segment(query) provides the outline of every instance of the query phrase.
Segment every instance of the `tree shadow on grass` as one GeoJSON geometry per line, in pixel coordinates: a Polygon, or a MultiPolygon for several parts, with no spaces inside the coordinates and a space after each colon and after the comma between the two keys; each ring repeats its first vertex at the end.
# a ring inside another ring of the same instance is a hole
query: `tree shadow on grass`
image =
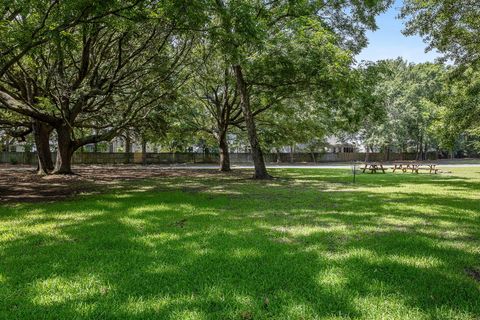
{"type": "MultiPolygon", "coordinates": [[[[456,197],[452,195],[410,194],[373,194],[366,191],[324,192],[315,186],[293,188],[286,182],[255,183],[228,179],[220,185],[214,181],[192,179],[187,186],[176,180],[163,181],[148,189],[138,185],[137,191],[90,197],[83,200],[45,205],[38,208],[32,205],[6,208],[0,217],[0,226],[13,228],[0,244],[0,318],[152,318],[267,319],[336,317],[369,318],[389,317],[468,318],[480,314],[479,285],[464,273],[464,268],[478,263],[478,251],[471,250],[479,240],[478,203],[473,199],[456,197]]],[[[329,187],[330,181],[318,180],[329,187]]]]}

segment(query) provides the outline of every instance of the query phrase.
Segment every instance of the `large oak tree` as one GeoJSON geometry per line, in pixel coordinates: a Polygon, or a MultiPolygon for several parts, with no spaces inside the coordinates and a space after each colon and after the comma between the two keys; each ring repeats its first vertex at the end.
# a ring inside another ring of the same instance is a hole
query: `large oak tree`
{"type": "Polygon", "coordinates": [[[136,6],[130,16],[109,16],[102,19],[79,24],[67,30],[60,31],[47,42],[38,45],[20,58],[5,73],[0,82],[0,107],[47,124],[55,129],[58,143],[57,159],[55,169],[55,173],[71,173],[71,158],[74,151],[84,145],[110,139],[139,118],[147,116],[149,110],[159,104],[161,100],[170,96],[175,86],[179,70],[184,64],[190,46],[189,42],[190,36],[175,31],[181,22],[176,14],[176,9],[165,14],[164,8],[149,8],[149,16],[137,13],[136,6]],[[87,131],[91,131],[90,135],[82,135],[87,131]]]}

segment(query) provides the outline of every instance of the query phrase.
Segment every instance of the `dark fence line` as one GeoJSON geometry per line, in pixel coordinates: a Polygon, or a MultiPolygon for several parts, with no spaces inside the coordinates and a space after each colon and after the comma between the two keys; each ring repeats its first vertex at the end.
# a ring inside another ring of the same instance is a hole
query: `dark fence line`
{"type": "MultiPolygon", "coordinates": [[[[211,164],[219,162],[219,155],[212,153],[208,154],[200,153],[148,153],[144,154],[140,153],[129,153],[76,152],[73,157],[73,164],[165,164],[198,163],[211,164]]],[[[272,163],[278,162],[289,163],[311,163],[334,162],[371,161],[384,161],[417,160],[417,153],[368,153],[324,153],[271,153],[265,155],[265,161],[272,163]]],[[[37,161],[36,153],[32,152],[0,152],[0,163],[23,164],[28,164],[35,165],[37,161]]],[[[230,159],[231,163],[250,163],[253,161],[250,153],[230,153],[230,159]]],[[[435,160],[439,157],[436,152],[428,152],[425,159],[430,160],[435,160]]],[[[55,153],[52,154],[55,160],[55,153]]]]}

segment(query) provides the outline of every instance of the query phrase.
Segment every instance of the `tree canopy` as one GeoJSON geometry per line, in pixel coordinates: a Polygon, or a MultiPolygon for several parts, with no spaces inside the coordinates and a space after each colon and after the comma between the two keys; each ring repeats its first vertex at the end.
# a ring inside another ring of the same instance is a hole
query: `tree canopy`
{"type": "Polygon", "coordinates": [[[429,148],[454,149],[459,140],[479,136],[479,17],[480,9],[476,1],[433,1],[405,0],[401,16],[408,20],[405,33],[422,35],[431,48],[439,51],[455,66],[447,67],[441,63],[411,64],[400,59],[358,64],[354,58],[367,44],[366,31],[376,29],[375,18],[392,4],[392,0],[342,1],[235,0],[163,1],[140,0],[74,1],[21,0],[0,2],[0,76],[0,131],[21,140],[33,133],[42,174],[52,170],[50,143],[54,143],[57,154],[55,173],[71,173],[71,159],[74,152],[86,144],[108,141],[126,132],[134,133],[141,141],[144,150],[146,140],[164,141],[174,150],[194,141],[213,143],[220,153],[222,171],[229,171],[229,136],[247,141],[254,160],[256,178],[269,178],[263,157],[263,150],[271,151],[287,145],[302,144],[314,151],[328,134],[355,136],[364,141],[368,149],[385,149],[414,150],[421,158],[429,148]]]}

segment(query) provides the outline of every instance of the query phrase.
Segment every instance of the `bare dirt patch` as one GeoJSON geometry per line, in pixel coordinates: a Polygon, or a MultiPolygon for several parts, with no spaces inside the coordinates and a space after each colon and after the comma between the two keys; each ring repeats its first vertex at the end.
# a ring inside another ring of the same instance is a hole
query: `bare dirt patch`
{"type": "Polygon", "coordinates": [[[222,175],[219,171],[212,169],[171,169],[167,167],[149,166],[79,166],[74,168],[76,175],[58,175],[40,176],[36,174],[32,168],[21,166],[10,166],[2,165],[0,168],[0,203],[17,202],[36,202],[53,201],[68,198],[80,193],[97,193],[106,192],[110,189],[120,185],[124,182],[161,177],[205,177],[217,175],[222,175]]]}
{"type": "Polygon", "coordinates": [[[468,268],[464,270],[469,276],[478,282],[480,282],[480,268],[468,268]]]}

